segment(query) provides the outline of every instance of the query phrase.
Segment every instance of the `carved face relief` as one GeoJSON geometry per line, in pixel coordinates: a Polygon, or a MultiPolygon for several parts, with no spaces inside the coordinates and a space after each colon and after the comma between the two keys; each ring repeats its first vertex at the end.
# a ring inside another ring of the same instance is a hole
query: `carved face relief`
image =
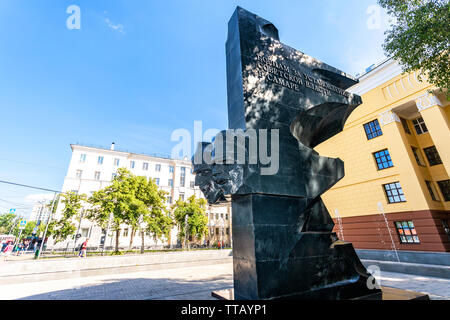
{"type": "Polygon", "coordinates": [[[199,186],[200,189],[209,202],[207,203],[213,204],[222,198],[223,198],[223,194],[221,190],[214,180],[212,174],[211,170],[203,170],[196,173],[195,180],[195,185],[199,186]]]}

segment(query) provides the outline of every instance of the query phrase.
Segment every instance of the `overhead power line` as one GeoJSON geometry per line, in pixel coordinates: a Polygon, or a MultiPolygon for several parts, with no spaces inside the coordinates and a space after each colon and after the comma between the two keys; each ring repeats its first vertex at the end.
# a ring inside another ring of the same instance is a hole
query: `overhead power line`
{"type": "Polygon", "coordinates": [[[62,193],[59,191],[58,191],[50,189],[38,187],[36,187],[28,185],[22,184],[6,181],[0,180],[0,183],[8,184],[18,186],[34,189],[46,191],[58,193],[62,193]]]}

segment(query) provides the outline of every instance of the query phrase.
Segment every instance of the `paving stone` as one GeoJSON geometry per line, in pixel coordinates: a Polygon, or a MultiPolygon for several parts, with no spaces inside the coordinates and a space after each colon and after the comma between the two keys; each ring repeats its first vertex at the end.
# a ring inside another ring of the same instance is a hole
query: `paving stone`
{"type": "MultiPolygon", "coordinates": [[[[145,300],[155,299],[162,300],[212,300],[211,291],[223,289],[232,287],[232,263],[163,270],[155,270],[122,274],[106,275],[69,279],[4,285],[0,284],[0,299],[51,300],[145,300]]],[[[430,277],[414,276],[415,275],[382,272],[380,276],[381,285],[429,293],[431,300],[450,300],[450,280],[430,277]]]]}

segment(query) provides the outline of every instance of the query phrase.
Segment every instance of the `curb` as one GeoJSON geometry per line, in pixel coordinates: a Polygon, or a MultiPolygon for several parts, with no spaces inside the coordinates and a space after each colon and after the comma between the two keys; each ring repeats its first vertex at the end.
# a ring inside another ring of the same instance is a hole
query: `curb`
{"type": "Polygon", "coordinates": [[[367,267],[371,265],[375,265],[379,267],[382,272],[391,272],[409,274],[434,277],[446,279],[450,279],[450,266],[424,264],[397,262],[384,261],[374,260],[361,260],[363,264],[367,267]]]}

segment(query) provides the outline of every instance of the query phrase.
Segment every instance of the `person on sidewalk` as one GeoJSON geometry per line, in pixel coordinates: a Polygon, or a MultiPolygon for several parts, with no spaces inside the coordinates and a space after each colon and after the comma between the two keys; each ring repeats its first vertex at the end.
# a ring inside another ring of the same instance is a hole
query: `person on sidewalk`
{"type": "Polygon", "coordinates": [[[82,244],[80,248],[80,252],[79,256],[82,257],[80,258],[87,257],[87,245],[89,238],[86,238],[86,239],[82,244]]]}
{"type": "Polygon", "coordinates": [[[11,253],[13,250],[14,246],[12,242],[9,242],[8,244],[2,253],[3,257],[3,261],[6,262],[8,257],[9,257],[11,253]]]}

